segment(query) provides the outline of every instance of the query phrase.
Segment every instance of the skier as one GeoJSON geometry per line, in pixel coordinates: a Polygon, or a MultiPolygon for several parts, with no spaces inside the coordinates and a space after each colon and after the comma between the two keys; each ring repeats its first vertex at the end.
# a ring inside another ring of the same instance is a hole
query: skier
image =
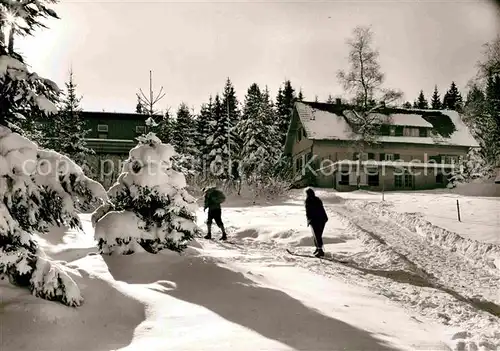
{"type": "Polygon", "coordinates": [[[328,218],[322,202],[315,194],[313,189],[309,188],[306,191],[305,210],[306,208],[307,225],[311,226],[314,236],[314,240],[316,248],[313,254],[316,257],[322,257],[324,256],[322,235],[328,218]]]}
{"type": "Polygon", "coordinates": [[[204,196],[204,212],[208,207],[207,230],[207,235],[203,238],[207,239],[211,239],[211,231],[212,221],[215,220],[216,224],[220,228],[222,232],[222,236],[219,240],[227,240],[226,232],[221,217],[221,203],[225,201],[225,196],[222,191],[219,190],[215,187],[210,187],[208,188],[203,188],[204,196]]]}

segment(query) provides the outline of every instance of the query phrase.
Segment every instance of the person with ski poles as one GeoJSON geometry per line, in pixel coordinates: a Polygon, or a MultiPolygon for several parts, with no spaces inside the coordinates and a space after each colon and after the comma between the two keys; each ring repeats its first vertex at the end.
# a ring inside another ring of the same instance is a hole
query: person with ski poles
{"type": "Polygon", "coordinates": [[[313,234],[314,244],[315,242],[316,249],[313,254],[316,257],[324,257],[323,242],[322,236],[325,226],[328,220],[328,217],[324,208],[322,201],[315,194],[313,189],[307,187],[306,192],[305,206],[307,221],[307,225],[311,226],[313,234]]]}
{"type": "Polygon", "coordinates": [[[201,190],[204,192],[204,211],[208,209],[207,228],[207,235],[203,238],[208,239],[212,239],[211,232],[212,222],[215,221],[216,225],[221,229],[222,233],[220,240],[227,240],[227,236],[224,225],[221,218],[222,212],[221,205],[226,199],[224,193],[215,187],[206,187],[201,190]]]}

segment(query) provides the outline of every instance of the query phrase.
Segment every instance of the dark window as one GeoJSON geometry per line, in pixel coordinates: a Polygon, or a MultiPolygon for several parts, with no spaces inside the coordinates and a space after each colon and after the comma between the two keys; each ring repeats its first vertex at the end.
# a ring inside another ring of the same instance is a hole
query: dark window
{"type": "Polygon", "coordinates": [[[403,136],[404,132],[404,127],[402,126],[396,126],[395,129],[395,136],[403,136]]]}
{"type": "Polygon", "coordinates": [[[388,125],[382,125],[380,128],[380,135],[385,136],[389,136],[390,134],[390,126],[388,125]]]}
{"type": "Polygon", "coordinates": [[[302,132],[300,127],[297,131],[297,141],[301,141],[302,137],[302,132]]]}
{"type": "Polygon", "coordinates": [[[368,160],[375,160],[375,154],[373,153],[368,153],[368,160]]]}
{"type": "Polygon", "coordinates": [[[438,163],[441,163],[441,156],[430,156],[429,159],[430,162],[432,160],[438,163]]]}
{"type": "Polygon", "coordinates": [[[353,160],[359,160],[359,154],[360,153],[357,152],[353,153],[353,160]]]}
{"type": "Polygon", "coordinates": [[[394,154],[394,160],[396,161],[401,159],[400,154],[394,154]]]}
{"type": "Polygon", "coordinates": [[[306,133],[305,129],[302,128],[302,135],[305,139],[306,137],[306,133]]]}
{"type": "Polygon", "coordinates": [[[395,187],[398,188],[402,188],[403,186],[403,176],[401,175],[395,175],[395,187]]]}
{"type": "Polygon", "coordinates": [[[342,172],[341,177],[341,178],[339,182],[339,185],[349,185],[349,174],[343,174],[342,172]]]}
{"type": "Polygon", "coordinates": [[[375,172],[371,172],[369,173],[367,179],[369,187],[370,186],[379,186],[379,173],[373,174],[375,172]]]}
{"type": "Polygon", "coordinates": [[[380,161],[384,161],[385,159],[385,153],[380,153],[379,155],[379,159],[380,161]]]}
{"type": "Polygon", "coordinates": [[[414,176],[410,174],[409,174],[407,170],[405,170],[404,174],[396,175],[395,176],[395,187],[398,188],[413,188],[414,186],[414,176]]]}
{"type": "Polygon", "coordinates": [[[419,127],[419,137],[427,137],[428,133],[427,135],[427,128],[425,128],[421,127],[420,129],[419,127]]]}
{"type": "Polygon", "coordinates": [[[444,182],[444,177],[442,173],[440,172],[436,174],[436,183],[439,184],[443,184],[444,182]]]}

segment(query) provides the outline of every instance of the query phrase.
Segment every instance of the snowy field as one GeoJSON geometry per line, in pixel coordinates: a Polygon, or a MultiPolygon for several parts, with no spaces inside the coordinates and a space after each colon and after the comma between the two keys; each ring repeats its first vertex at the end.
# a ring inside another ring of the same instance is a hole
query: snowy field
{"type": "MultiPolygon", "coordinates": [[[[466,238],[482,242],[500,245],[500,197],[485,197],[465,196],[451,193],[445,190],[417,192],[389,192],[384,195],[385,205],[390,207],[393,211],[404,213],[421,213],[424,219],[435,225],[456,233],[466,238]],[[461,221],[458,220],[457,207],[457,199],[459,203],[461,221]]],[[[382,193],[360,191],[346,193],[342,192],[334,194],[345,199],[362,200],[369,202],[382,202],[382,193]]]]}
{"type": "MultiPolygon", "coordinates": [[[[301,253],[313,252],[311,234],[306,225],[302,193],[294,190],[290,198],[274,204],[243,206],[243,201],[228,202],[223,213],[230,239],[227,243],[198,239],[182,254],[162,251],[159,255],[144,254],[103,256],[91,254],[96,251],[89,215],[82,215],[85,232],[55,230],[39,240],[49,256],[66,262],[85,298],[83,307],[71,308],[30,296],[28,291],[0,281],[1,350],[54,350],[63,348],[69,350],[381,350],[500,350],[500,266],[490,256],[474,261],[444,241],[429,242],[424,231],[433,227],[405,228],[406,222],[390,217],[393,212],[423,212],[426,220],[445,226],[443,219],[432,215],[437,210],[452,223],[453,216],[445,201],[455,201],[455,196],[428,193],[386,194],[387,205],[371,204],[380,195],[363,192],[341,193],[319,191],[318,195],[323,198],[330,218],[324,234],[327,259],[321,260],[289,255],[285,247],[301,253]]],[[[459,234],[466,236],[481,231],[481,240],[492,242],[493,229],[486,234],[480,222],[498,223],[498,212],[483,210],[496,203],[493,199],[458,197],[463,205],[463,223],[468,228],[459,234]]],[[[198,211],[198,223],[203,226],[206,213],[198,211]]],[[[455,238],[452,244],[460,246],[460,239],[455,238]]],[[[219,231],[214,229],[214,237],[218,239],[219,231]]]]}

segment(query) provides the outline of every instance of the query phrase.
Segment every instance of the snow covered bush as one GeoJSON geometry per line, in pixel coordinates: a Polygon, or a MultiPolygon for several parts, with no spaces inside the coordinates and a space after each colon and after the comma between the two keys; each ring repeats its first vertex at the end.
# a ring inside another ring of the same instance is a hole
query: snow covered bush
{"type": "Polygon", "coordinates": [[[162,144],[158,137],[152,132],[147,135],[139,137],[139,144],[131,150],[117,181],[108,191],[110,201],[96,210],[92,216],[92,220],[95,227],[95,237],[98,242],[98,247],[102,254],[129,254],[142,251],[156,253],[163,249],[168,249],[179,252],[187,247],[187,242],[200,232],[196,222],[195,212],[197,208],[196,199],[188,193],[186,189],[187,184],[183,174],[173,169],[172,160],[176,154],[174,148],[169,144],[162,144]]]}
{"type": "Polygon", "coordinates": [[[447,188],[455,188],[460,183],[468,183],[477,179],[481,179],[485,180],[493,178],[495,176],[494,171],[494,165],[488,163],[482,156],[480,148],[471,148],[466,156],[458,166],[454,170],[450,176],[447,188]]]}
{"type": "Polygon", "coordinates": [[[32,234],[43,235],[51,225],[66,225],[73,228],[81,226],[77,211],[88,209],[98,200],[107,197],[103,187],[86,177],[81,169],[68,158],[50,150],[39,149],[37,145],[26,138],[4,126],[0,126],[0,275],[6,275],[12,283],[22,286],[28,286],[34,295],[51,300],[57,300],[71,306],[80,305],[83,299],[75,283],[60,264],[50,260],[38,246],[32,234]]]}

